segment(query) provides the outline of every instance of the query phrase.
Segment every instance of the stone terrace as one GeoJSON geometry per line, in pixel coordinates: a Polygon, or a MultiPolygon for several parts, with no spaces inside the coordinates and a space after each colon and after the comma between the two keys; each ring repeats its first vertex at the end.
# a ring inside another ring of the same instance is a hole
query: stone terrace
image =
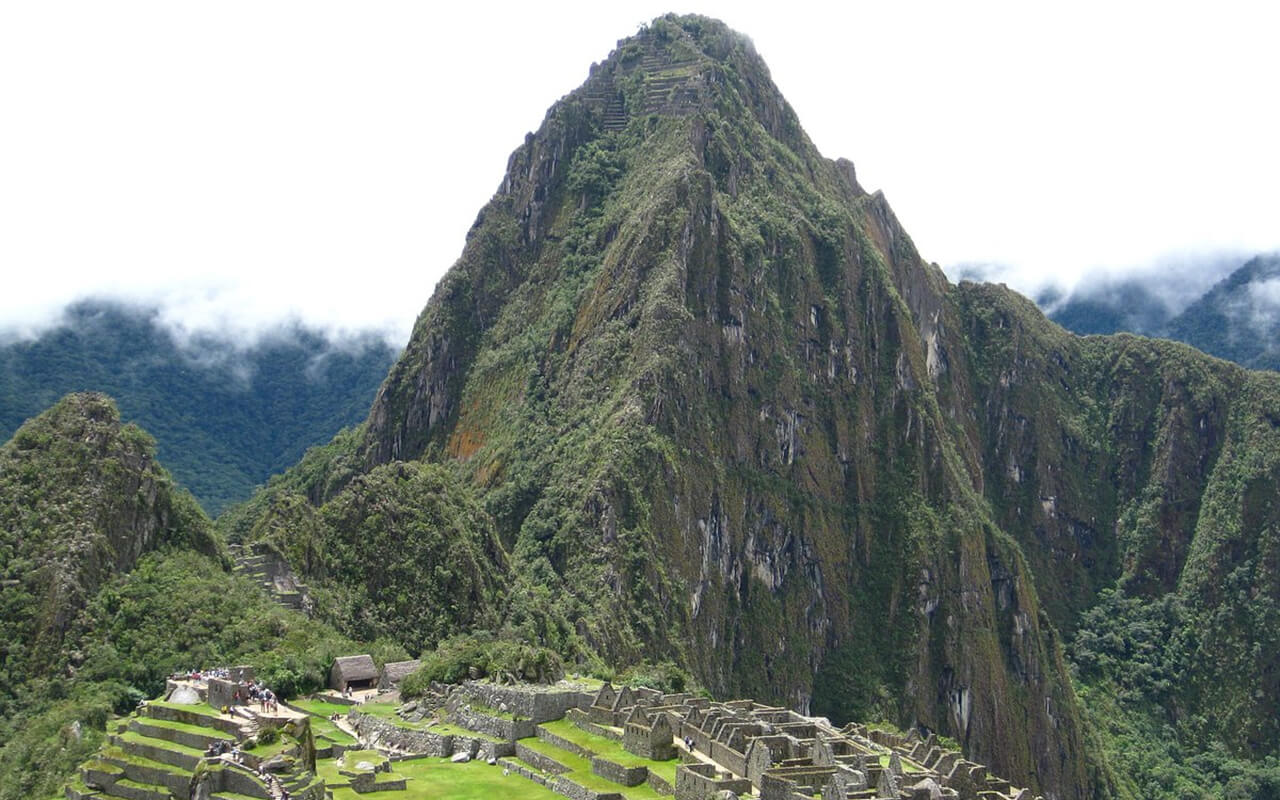
{"type": "Polygon", "coordinates": [[[191,800],[196,797],[212,800],[275,800],[283,787],[297,800],[325,800],[324,786],[305,761],[306,749],[298,743],[309,738],[304,723],[290,722],[281,725],[278,741],[268,744],[255,744],[259,724],[231,714],[222,714],[204,702],[174,703],[153,700],[126,719],[113,724],[106,743],[92,759],[81,765],[78,777],[64,791],[68,800],[191,800]],[[241,753],[238,761],[229,753],[233,746],[241,753]],[[260,767],[273,778],[267,780],[258,773],[260,767]],[[214,750],[228,751],[213,756],[214,750]]]}

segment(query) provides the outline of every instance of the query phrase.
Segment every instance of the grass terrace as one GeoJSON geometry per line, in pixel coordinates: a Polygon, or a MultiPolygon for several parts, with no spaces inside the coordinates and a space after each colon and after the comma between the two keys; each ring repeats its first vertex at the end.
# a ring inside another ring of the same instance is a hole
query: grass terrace
{"type": "MultiPolygon", "coordinates": [[[[313,698],[288,701],[288,705],[312,715],[327,718],[334,714],[338,714],[345,717],[354,706],[333,703],[313,698]]],[[[365,708],[361,706],[355,708],[365,708]]]]}
{"type": "MultiPolygon", "coordinates": [[[[627,767],[645,766],[674,786],[679,759],[662,762],[655,762],[625,751],[620,743],[606,738],[587,733],[566,719],[542,724],[546,730],[587,750],[595,755],[627,767]]],[[[646,784],[633,787],[623,787],[592,773],[590,759],[580,756],[537,738],[521,739],[521,744],[552,758],[571,770],[563,776],[586,788],[598,791],[618,791],[630,800],[652,800],[665,797],[646,784]]]]}
{"type": "Polygon", "coordinates": [[[417,759],[394,763],[395,772],[407,779],[405,791],[358,794],[349,788],[333,788],[333,800],[423,800],[438,798],[449,800],[488,800],[495,797],[504,800],[563,800],[559,795],[516,774],[504,775],[501,768],[474,761],[462,765],[435,759],[417,759]]]}
{"type": "MultiPolygon", "coordinates": [[[[418,731],[425,730],[444,735],[464,736],[487,741],[503,741],[502,739],[447,723],[435,718],[428,718],[418,722],[410,722],[396,714],[397,704],[382,702],[369,702],[356,707],[358,711],[390,722],[401,728],[418,731]]],[[[494,712],[494,715],[508,718],[512,715],[503,715],[499,712],[494,712]]],[[[478,710],[475,705],[472,710],[478,710]]]]}

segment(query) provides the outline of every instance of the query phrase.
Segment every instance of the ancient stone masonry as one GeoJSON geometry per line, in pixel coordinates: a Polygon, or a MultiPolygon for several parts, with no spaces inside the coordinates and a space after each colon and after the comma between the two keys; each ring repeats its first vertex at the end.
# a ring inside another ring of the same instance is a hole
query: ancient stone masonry
{"type": "MultiPolygon", "coordinates": [[[[648,781],[682,800],[706,800],[753,794],[763,800],[870,800],[877,798],[904,800],[1033,800],[1030,792],[988,775],[985,767],[941,746],[936,737],[902,736],[853,724],[837,729],[826,720],[746,700],[715,702],[703,697],[605,685],[592,694],[573,688],[509,686],[474,682],[443,688],[452,722],[511,742],[518,759],[507,766],[521,775],[529,763],[545,773],[540,782],[568,797],[583,789],[560,775],[565,767],[512,740],[531,735],[566,751],[590,758],[580,747],[544,728],[543,723],[564,718],[587,733],[621,742],[625,750],[655,762],[680,757],[674,788],[649,776],[648,781]]],[[[624,787],[647,781],[643,770],[592,757],[592,772],[624,787]]],[[[446,755],[450,747],[434,743],[429,751],[446,755]]]]}
{"type": "MultiPolygon", "coordinates": [[[[589,80],[580,91],[580,97],[598,121],[600,128],[607,132],[622,131],[631,119],[652,114],[683,116],[691,113],[703,104],[709,82],[715,80],[710,73],[712,63],[691,40],[684,49],[659,42],[656,33],[646,31],[632,38],[627,46],[615,52],[606,62],[593,66],[589,80]]],[[[679,36],[688,38],[688,33],[680,32],[679,36]]]]}
{"type": "Polygon", "coordinates": [[[90,760],[81,765],[78,777],[64,788],[67,800],[218,800],[222,798],[255,798],[273,800],[285,789],[294,800],[325,800],[325,783],[315,775],[314,750],[307,745],[311,738],[308,719],[291,719],[276,727],[285,747],[257,747],[258,728],[243,719],[219,711],[200,701],[188,703],[152,701],[124,720],[111,723],[106,744],[90,760]]]}
{"type": "Polygon", "coordinates": [[[741,795],[755,793],[763,800],[898,798],[902,800],[1031,800],[1030,792],[988,775],[985,767],[965,760],[961,754],[941,747],[935,737],[902,736],[853,724],[837,729],[826,720],[744,700],[719,703],[685,694],[665,695],[650,691],[617,689],[605,683],[583,711],[567,710],[566,717],[582,728],[598,734],[621,727],[623,747],[638,755],[657,760],[680,754],[684,762],[676,772],[675,796],[681,800],[708,800],[726,791],[741,795]],[[692,749],[677,748],[675,741],[692,743],[692,749]]]}
{"type": "Polygon", "coordinates": [[[408,660],[410,661],[390,662],[386,663],[379,677],[377,688],[381,690],[388,690],[398,688],[401,681],[406,677],[419,669],[421,665],[421,660],[408,660]]]}
{"type": "Polygon", "coordinates": [[[371,656],[364,655],[341,657],[336,659],[330,671],[329,682],[330,688],[338,691],[371,689],[379,682],[379,672],[371,656]]]}
{"type": "Polygon", "coordinates": [[[286,608],[310,614],[311,600],[307,592],[307,586],[300,581],[284,559],[273,551],[260,547],[246,548],[233,544],[228,546],[234,561],[234,571],[259,583],[277,603],[286,608]]]}

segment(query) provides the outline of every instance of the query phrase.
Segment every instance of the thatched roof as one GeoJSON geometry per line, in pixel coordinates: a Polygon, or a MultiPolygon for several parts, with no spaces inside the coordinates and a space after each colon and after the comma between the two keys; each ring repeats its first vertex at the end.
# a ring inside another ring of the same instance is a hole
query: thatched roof
{"type": "Polygon", "coordinates": [[[354,656],[340,657],[335,660],[330,677],[330,684],[347,683],[355,681],[374,680],[378,679],[378,671],[374,662],[369,654],[354,656]]]}
{"type": "Polygon", "coordinates": [[[385,664],[382,676],[380,680],[380,685],[387,686],[394,686],[399,684],[401,680],[419,669],[421,665],[421,660],[408,660],[410,661],[390,662],[385,664]]]}

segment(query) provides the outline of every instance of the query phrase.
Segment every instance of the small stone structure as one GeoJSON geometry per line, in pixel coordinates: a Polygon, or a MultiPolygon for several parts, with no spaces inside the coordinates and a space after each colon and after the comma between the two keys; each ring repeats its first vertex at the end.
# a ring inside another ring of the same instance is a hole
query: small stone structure
{"type": "Polygon", "coordinates": [[[623,746],[627,751],[651,760],[666,761],[676,757],[677,751],[673,741],[673,730],[669,717],[665,712],[659,711],[650,716],[642,706],[636,705],[632,709],[624,726],[623,739],[623,746]]]}
{"type": "Polygon", "coordinates": [[[329,681],[329,687],[337,691],[371,689],[375,687],[379,678],[378,670],[371,656],[366,654],[336,658],[330,672],[329,681]]]}

